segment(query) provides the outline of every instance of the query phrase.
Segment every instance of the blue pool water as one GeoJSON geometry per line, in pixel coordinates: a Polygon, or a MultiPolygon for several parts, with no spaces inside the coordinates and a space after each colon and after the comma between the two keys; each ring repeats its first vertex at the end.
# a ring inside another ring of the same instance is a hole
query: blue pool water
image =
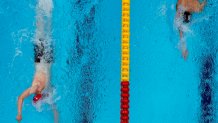
{"type": "MultiPolygon", "coordinates": [[[[188,60],[184,61],[178,48],[178,33],[174,25],[175,7],[176,0],[166,0],[162,1],[156,0],[151,1],[141,0],[131,1],[131,66],[130,84],[131,89],[130,94],[130,123],[199,123],[217,122],[216,103],[217,90],[216,59],[217,36],[216,32],[217,26],[217,0],[208,0],[208,5],[202,13],[193,15],[193,23],[190,27],[191,33],[187,33],[185,37],[187,41],[189,52],[188,60]]],[[[121,1],[113,0],[108,1],[104,0],[53,0],[52,20],[51,21],[51,38],[54,48],[54,60],[51,71],[51,80],[54,90],[53,100],[58,110],[60,123],[103,123],[120,122],[120,57],[121,1]]],[[[1,54],[0,67],[0,82],[2,86],[0,88],[0,123],[16,123],[17,105],[17,99],[24,89],[28,88],[31,84],[34,73],[34,62],[33,43],[36,30],[36,7],[39,0],[27,0],[23,1],[9,0],[0,1],[0,50],[1,54]]],[[[32,96],[26,99],[24,103],[22,123],[53,123],[54,119],[52,111],[49,105],[44,104],[41,111],[36,110],[32,105],[32,96]]]]}
{"type": "Polygon", "coordinates": [[[209,0],[208,5],[202,13],[200,14],[193,15],[193,22],[190,27],[191,33],[187,33],[185,36],[187,41],[189,52],[188,60],[184,61],[181,56],[181,54],[177,47],[178,38],[179,36],[177,31],[173,25],[175,12],[175,6],[176,0],[161,1],[156,0],[152,1],[132,1],[131,12],[131,70],[131,114],[130,121],[132,122],[167,123],[194,123],[198,122],[202,123],[214,122],[218,122],[216,118],[216,80],[216,56],[217,36],[216,32],[217,22],[216,0],[209,0]]]}

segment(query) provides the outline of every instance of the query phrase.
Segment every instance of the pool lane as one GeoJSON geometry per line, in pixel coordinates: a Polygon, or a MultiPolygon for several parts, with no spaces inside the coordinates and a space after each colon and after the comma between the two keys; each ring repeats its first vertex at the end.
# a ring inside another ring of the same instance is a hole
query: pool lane
{"type": "Polygon", "coordinates": [[[205,10],[205,14],[208,15],[208,20],[206,21],[202,24],[202,29],[204,30],[200,30],[201,36],[201,41],[205,44],[202,50],[200,58],[200,83],[199,87],[200,99],[200,117],[199,122],[202,123],[210,123],[217,122],[217,117],[216,119],[217,114],[216,109],[216,93],[218,92],[216,89],[217,82],[216,78],[217,74],[216,75],[217,67],[216,69],[217,63],[217,48],[218,44],[217,37],[217,26],[218,28],[217,22],[218,18],[217,17],[217,13],[216,0],[210,0],[207,2],[207,6],[205,10]]]}
{"type": "MultiPolygon", "coordinates": [[[[94,108],[94,93],[95,91],[94,84],[96,84],[94,79],[96,72],[93,71],[97,71],[95,66],[97,63],[96,64],[97,57],[96,59],[97,54],[94,44],[95,41],[93,35],[94,37],[95,23],[95,6],[93,5],[87,14],[83,14],[83,19],[79,20],[77,20],[75,24],[76,28],[76,49],[78,56],[77,60],[81,60],[81,64],[80,79],[78,82],[77,95],[76,94],[79,103],[77,112],[78,112],[78,114],[76,122],[85,122],[83,123],[93,122],[94,118],[93,116],[95,115],[94,108]],[[82,61],[83,57],[86,57],[86,61],[82,61]]],[[[75,6],[77,6],[77,9],[82,9],[83,6],[79,1],[75,3],[75,6]]]]}
{"type": "MultiPolygon", "coordinates": [[[[189,27],[193,34],[186,34],[186,38],[188,43],[189,55],[188,60],[184,61],[181,56],[177,43],[179,39],[178,31],[174,28],[174,23],[176,0],[161,1],[155,0],[151,1],[144,1],[132,1],[131,6],[131,66],[130,64],[131,72],[131,81],[130,122],[136,122],[143,123],[141,122],[158,123],[195,123],[199,122],[201,111],[201,97],[199,91],[199,85],[201,81],[201,77],[199,75],[205,67],[204,63],[199,64],[198,60],[202,58],[200,52],[196,51],[196,47],[204,44],[200,43],[199,29],[197,31],[195,25],[199,25],[203,22],[197,22],[189,27]]],[[[203,16],[202,14],[194,14],[193,19],[203,16]]]]}
{"type": "Polygon", "coordinates": [[[214,81],[215,67],[215,55],[211,54],[208,53],[207,55],[202,58],[202,65],[201,74],[200,78],[201,78],[200,84],[200,88],[201,106],[200,104],[201,110],[201,115],[200,119],[201,123],[210,123],[214,122],[215,118],[215,107],[214,96],[215,90],[214,86],[215,80],[214,81]]]}

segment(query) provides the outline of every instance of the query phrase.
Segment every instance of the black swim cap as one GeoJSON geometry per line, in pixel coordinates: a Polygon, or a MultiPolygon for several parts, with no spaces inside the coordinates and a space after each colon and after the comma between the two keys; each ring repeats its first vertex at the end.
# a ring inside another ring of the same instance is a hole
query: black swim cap
{"type": "Polygon", "coordinates": [[[187,11],[185,11],[183,16],[184,20],[185,23],[189,23],[191,18],[191,13],[187,11]]]}

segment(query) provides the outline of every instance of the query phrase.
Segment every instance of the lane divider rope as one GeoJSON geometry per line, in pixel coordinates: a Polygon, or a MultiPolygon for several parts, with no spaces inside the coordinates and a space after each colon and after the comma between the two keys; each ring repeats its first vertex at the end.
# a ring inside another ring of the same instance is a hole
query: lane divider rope
{"type": "Polygon", "coordinates": [[[122,0],[122,24],[121,45],[121,108],[120,115],[121,115],[120,119],[120,123],[129,123],[129,73],[130,55],[130,0],[122,0]]]}

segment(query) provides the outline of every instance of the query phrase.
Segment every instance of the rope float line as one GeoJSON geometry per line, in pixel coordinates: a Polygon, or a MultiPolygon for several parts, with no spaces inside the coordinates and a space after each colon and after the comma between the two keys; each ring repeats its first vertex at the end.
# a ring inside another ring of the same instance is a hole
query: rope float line
{"type": "Polygon", "coordinates": [[[122,0],[122,35],[121,57],[121,111],[120,113],[121,117],[120,122],[123,123],[129,123],[129,75],[130,53],[129,49],[130,43],[129,44],[130,38],[130,0],[122,0]]]}

